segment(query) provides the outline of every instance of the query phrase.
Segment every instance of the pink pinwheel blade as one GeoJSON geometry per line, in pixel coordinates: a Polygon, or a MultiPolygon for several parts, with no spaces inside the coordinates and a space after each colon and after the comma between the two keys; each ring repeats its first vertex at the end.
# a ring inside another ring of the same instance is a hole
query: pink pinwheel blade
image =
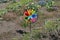
{"type": "Polygon", "coordinates": [[[32,18],[31,21],[31,22],[35,23],[33,22],[36,22],[36,18],[32,18]]]}

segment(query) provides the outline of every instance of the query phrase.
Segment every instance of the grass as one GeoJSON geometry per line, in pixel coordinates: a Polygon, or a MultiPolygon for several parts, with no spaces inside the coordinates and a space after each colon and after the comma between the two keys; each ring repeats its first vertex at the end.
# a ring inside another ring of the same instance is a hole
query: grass
{"type": "Polygon", "coordinates": [[[60,1],[55,1],[56,3],[54,4],[58,6],[59,5],[60,7],[60,1]]]}
{"type": "Polygon", "coordinates": [[[46,20],[44,27],[49,31],[55,30],[59,28],[60,28],[60,24],[59,26],[60,22],[60,21],[52,20],[48,20],[47,22],[46,20]]]}
{"type": "Polygon", "coordinates": [[[17,2],[15,3],[10,4],[5,8],[8,9],[10,11],[18,11],[20,8],[21,7],[19,3],[17,2]]]}
{"type": "Polygon", "coordinates": [[[0,16],[5,15],[3,14],[7,13],[7,9],[3,9],[1,10],[0,11],[0,16]]]}
{"type": "Polygon", "coordinates": [[[34,0],[20,0],[20,3],[21,5],[26,4],[34,0]]]}

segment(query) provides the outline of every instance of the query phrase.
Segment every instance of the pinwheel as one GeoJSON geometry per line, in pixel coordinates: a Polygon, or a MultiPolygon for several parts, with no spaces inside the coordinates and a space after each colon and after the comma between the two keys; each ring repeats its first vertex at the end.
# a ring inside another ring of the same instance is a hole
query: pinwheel
{"type": "Polygon", "coordinates": [[[32,23],[36,21],[37,17],[37,12],[32,9],[28,9],[24,11],[25,19],[26,22],[32,22],[32,23]]]}

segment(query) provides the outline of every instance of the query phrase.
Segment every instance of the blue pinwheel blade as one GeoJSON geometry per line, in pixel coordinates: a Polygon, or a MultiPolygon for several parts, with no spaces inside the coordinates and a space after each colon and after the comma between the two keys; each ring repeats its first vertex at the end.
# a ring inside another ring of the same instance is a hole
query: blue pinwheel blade
{"type": "Polygon", "coordinates": [[[33,18],[37,18],[37,14],[33,14],[32,17],[33,18]]]}

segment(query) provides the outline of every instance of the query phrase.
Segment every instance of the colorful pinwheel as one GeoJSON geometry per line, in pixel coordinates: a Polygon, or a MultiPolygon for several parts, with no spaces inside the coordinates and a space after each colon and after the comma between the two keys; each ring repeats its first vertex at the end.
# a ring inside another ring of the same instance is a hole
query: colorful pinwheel
{"type": "Polygon", "coordinates": [[[35,10],[31,9],[26,9],[24,12],[25,20],[26,22],[30,22],[34,23],[37,19],[37,12],[35,10]]]}

